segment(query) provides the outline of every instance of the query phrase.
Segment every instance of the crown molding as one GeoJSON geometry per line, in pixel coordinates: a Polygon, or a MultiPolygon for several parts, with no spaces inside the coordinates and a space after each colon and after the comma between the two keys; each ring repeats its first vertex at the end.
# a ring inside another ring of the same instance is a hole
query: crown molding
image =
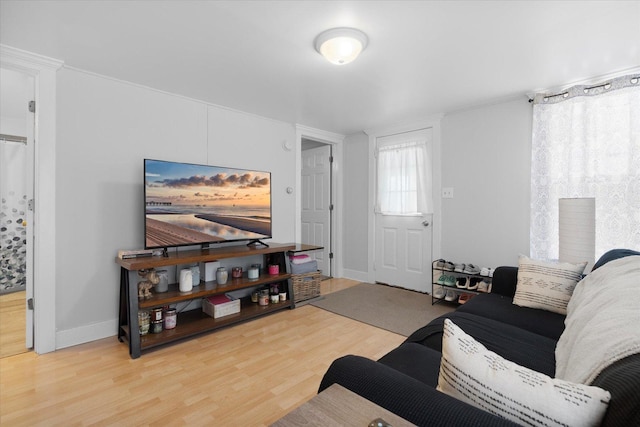
{"type": "Polygon", "coordinates": [[[0,56],[2,64],[8,68],[19,69],[23,71],[33,70],[34,65],[43,68],[52,68],[56,70],[62,67],[64,63],[63,61],[30,52],[2,44],[0,44],[0,56]]]}

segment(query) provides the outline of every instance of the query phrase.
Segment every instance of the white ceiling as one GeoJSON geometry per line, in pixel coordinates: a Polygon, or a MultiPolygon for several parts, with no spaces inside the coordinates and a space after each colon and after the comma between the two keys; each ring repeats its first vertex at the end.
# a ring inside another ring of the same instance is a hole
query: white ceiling
{"type": "Polygon", "coordinates": [[[555,87],[640,66],[640,1],[85,1],[0,1],[0,43],[65,61],[65,65],[271,118],[349,135],[364,129],[414,120],[430,115],[520,96],[537,89],[555,87]],[[314,38],[325,29],[342,26],[357,27],[369,35],[369,45],[356,62],[336,67],[322,58],[313,48],[314,38]]]}

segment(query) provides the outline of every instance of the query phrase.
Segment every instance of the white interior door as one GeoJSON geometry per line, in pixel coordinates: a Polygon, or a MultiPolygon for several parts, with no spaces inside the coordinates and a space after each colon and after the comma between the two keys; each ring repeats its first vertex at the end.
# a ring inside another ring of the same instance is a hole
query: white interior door
{"type": "MultiPolygon", "coordinates": [[[[376,282],[397,286],[425,293],[430,292],[432,277],[431,269],[432,253],[432,230],[433,214],[396,215],[377,212],[374,217],[375,249],[374,274],[376,282]]],[[[431,175],[432,129],[424,129],[418,131],[378,138],[376,143],[381,144],[393,145],[409,141],[424,141],[426,145],[424,171],[427,177],[422,184],[429,186],[428,194],[430,198],[431,175]]],[[[377,175],[377,180],[383,179],[381,175],[377,175]]]]}
{"type": "Polygon", "coordinates": [[[302,160],[301,176],[302,190],[301,235],[301,243],[320,246],[324,248],[320,251],[308,252],[310,256],[315,257],[319,269],[323,275],[331,276],[330,254],[331,244],[330,240],[331,226],[331,165],[330,161],[331,151],[330,145],[323,145],[319,147],[303,150],[301,154],[302,160]]]}

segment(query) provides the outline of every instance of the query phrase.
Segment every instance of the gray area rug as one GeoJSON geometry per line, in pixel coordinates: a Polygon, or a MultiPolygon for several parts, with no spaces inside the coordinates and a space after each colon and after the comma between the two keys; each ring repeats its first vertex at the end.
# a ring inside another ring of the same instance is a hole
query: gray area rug
{"type": "Polygon", "coordinates": [[[312,305],[355,320],[375,326],[404,336],[408,336],[440,315],[453,311],[454,307],[447,304],[441,304],[431,305],[431,295],[380,284],[361,283],[352,287],[336,292],[325,295],[323,300],[311,302],[312,305]]]}

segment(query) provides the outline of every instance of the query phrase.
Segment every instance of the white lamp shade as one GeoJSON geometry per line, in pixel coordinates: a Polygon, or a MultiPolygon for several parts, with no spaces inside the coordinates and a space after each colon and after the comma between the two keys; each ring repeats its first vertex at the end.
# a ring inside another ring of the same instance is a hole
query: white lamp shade
{"type": "Polygon", "coordinates": [[[330,62],[337,65],[343,65],[351,62],[356,59],[362,51],[366,47],[368,40],[367,36],[362,32],[356,29],[350,28],[333,28],[322,33],[316,38],[315,45],[316,50],[320,53],[330,62]]]}
{"type": "Polygon", "coordinates": [[[590,271],[595,259],[595,198],[563,198],[559,200],[559,261],[564,262],[576,263],[588,261],[586,272],[590,271]]]}

